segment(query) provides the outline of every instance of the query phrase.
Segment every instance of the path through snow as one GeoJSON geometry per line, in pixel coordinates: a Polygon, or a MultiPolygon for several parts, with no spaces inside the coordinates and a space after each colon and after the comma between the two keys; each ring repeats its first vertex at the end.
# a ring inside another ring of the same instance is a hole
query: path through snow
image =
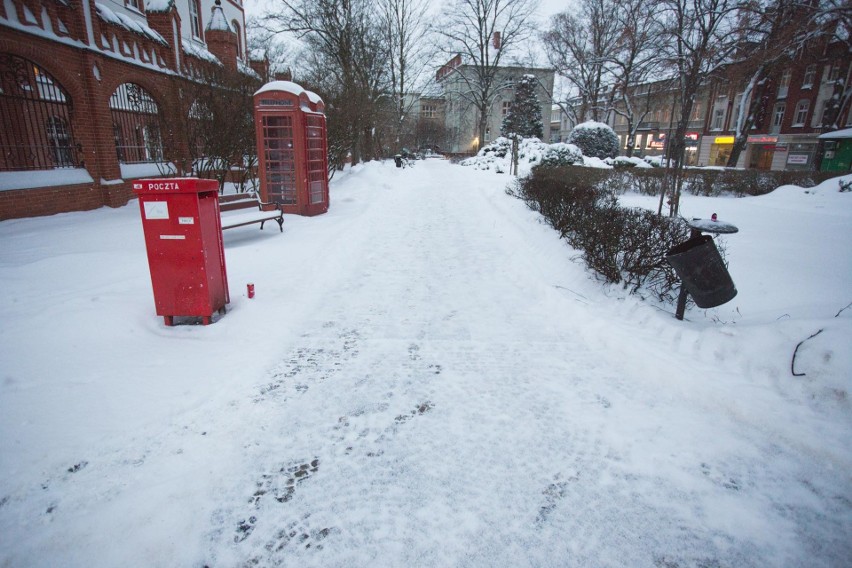
{"type": "MultiPolygon", "coordinates": [[[[753,385],[730,369],[663,352],[652,330],[620,325],[596,302],[560,287],[567,270],[579,269],[541,244],[546,228],[528,223],[531,213],[501,192],[506,178],[427,160],[402,171],[387,165],[362,188],[336,191],[331,213],[318,219],[292,221],[283,239],[299,237],[282,255],[286,282],[258,286],[258,299],[235,301],[235,309],[208,330],[178,329],[186,354],[207,341],[207,358],[221,357],[228,378],[210,382],[210,397],[186,394],[188,403],[137,433],[119,432],[89,449],[79,467],[4,486],[0,507],[0,529],[17,544],[3,546],[6,565],[127,566],[570,566],[691,567],[842,566],[852,555],[849,534],[851,510],[847,452],[827,450],[813,435],[832,425],[790,427],[765,421],[774,405],[790,404],[775,390],[753,385]],[[242,321],[251,310],[263,310],[263,327],[246,329],[246,337],[209,339],[242,321]],[[265,350],[250,354],[263,368],[247,363],[252,337],[265,350]],[[741,383],[745,391],[732,393],[728,386],[741,383]],[[248,370],[236,375],[242,356],[248,370]]],[[[230,276],[251,265],[256,277],[282,248],[252,249],[255,234],[243,233],[226,241],[230,276]]],[[[181,366],[180,352],[162,354],[164,368],[181,366]]]]}

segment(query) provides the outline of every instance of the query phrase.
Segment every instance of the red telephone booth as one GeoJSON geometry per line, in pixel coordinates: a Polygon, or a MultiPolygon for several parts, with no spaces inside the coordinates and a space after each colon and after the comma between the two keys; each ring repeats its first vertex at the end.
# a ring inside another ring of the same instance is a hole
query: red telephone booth
{"type": "Polygon", "coordinates": [[[265,85],[254,94],[254,107],[258,154],[261,195],[263,201],[279,203],[284,212],[310,216],[325,213],[329,205],[326,121],[323,102],[320,97],[290,81],[275,81],[265,85]]]}
{"type": "Polygon", "coordinates": [[[157,315],[163,316],[167,326],[173,325],[175,316],[201,317],[205,325],[211,323],[213,312],[223,313],[229,299],[218,197],[218,182],[214,180],[203,180],[191,178],[137,180],[133,182],[133,190],[138,195],[157,315]]]}

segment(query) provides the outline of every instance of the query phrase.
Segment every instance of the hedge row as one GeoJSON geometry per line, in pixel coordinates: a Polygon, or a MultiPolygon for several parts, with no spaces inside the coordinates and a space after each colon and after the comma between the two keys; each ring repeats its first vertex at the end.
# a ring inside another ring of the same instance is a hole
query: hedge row
{"type": "Polygon", "coordinates": [[[621,284],[633,294],[642,289],[652,293],[662,301],[674,301],[678,280],[673,270],[664,260],[666,252],[673,246],[687,240],[690,230],[681,218],[662,217],[644,209],[619,207],[617,197],[618,192],[609,181],[622,171],[567,166],[558,168],[534,168],[529,176],[518,181],[518,194],[533,209],[541,213],[547,221],[573,247],[581,251],[587,266],[599,274],[608,282],[621,284]]]}
{"type": "MultiPolygon", "coordinates": [[[[743,170],[725,169],[688,168],[683,170],[683,192],[703,196],[717,196],[725,194],[739,196],[766,194],[783,185],[795,185],[803,187],[811,187],[837,176],[837,172],[743,170]]],[[[614,190],[620,192],[633,191],[648,195],[659,195],[662,188],[666,170],[659,168],[620,168],[601,170],[596,174],[578,171],[585,168],[576,167],[565,175],[587,177],[599,177],[601,181],[614,190]]]]}

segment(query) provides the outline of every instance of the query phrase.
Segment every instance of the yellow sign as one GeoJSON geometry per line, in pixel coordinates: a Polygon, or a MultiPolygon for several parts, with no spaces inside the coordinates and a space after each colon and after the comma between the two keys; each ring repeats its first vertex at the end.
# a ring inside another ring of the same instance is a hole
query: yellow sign
{"type": "Polygon", "coordinates": [[[719,137],[715,137],[714,142],[716,144],[734,144],[735,140],[735,137],[731,136],[717,136],[719,137]]]}

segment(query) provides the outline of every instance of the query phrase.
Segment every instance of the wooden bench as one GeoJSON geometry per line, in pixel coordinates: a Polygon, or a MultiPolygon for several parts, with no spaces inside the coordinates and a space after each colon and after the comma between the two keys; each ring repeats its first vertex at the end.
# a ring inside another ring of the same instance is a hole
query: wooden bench
{"type": "Polygon", "coordinates": [[[273,220],[279,224],[279,228],[283,233],[283,211],[275,204],[262,202],[257,194],[252,192],[220,196],[220,207],[222,226],[222,230],[259,223],[262,231],[265,222],[273,220]]]}

